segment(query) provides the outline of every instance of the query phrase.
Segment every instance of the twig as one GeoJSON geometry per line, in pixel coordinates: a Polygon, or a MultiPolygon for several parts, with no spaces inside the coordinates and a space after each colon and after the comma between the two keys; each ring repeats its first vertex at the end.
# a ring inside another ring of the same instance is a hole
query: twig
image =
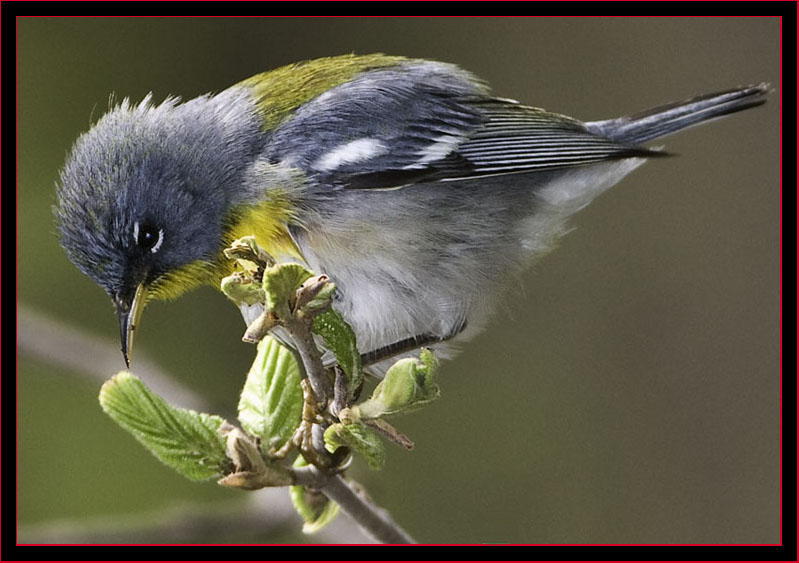
{"type": "Polygon", "coordinates": [[[314,466],[310,465],[303,468],[295,468],[294,473],[298,484],[302,484],[319,490],[332,501],[337,503],[362,529],[366,533],[374,539],[384,544],[411,544],[416,543],[410,535],[395,522],[387,511],[378,507],[361,495],[339,474],[327,475],[314,466]]]}
{"type": "MultiPolygon", "coordinates": [[[[416,543],[391,517],[386,510],[381,509],[356,492],[338,473],[331,474],[324,472],[314,465],[310,465],[302,470],[295,470],[295,478],[300,479],[304,477],[311,481],[307,485],[320,491],[332,501],[337,503],[353,520],[375,539],[383,543],[400,544],[416,543]]],[[[282,325],[292,337],[317,403],[325,405],[328,399],[332,397],[332,387],[322,361],[322,355],[314,340],[312,330],[313,315],[298,314],[289,320],[283,320],[282,325]]],[[[300,449],[308,461],[308,455],[317,453],[312,445],[310,450],[306,447],[300,449]]],[[[309,397],[306,396],[305,401],[307,406],[309,397]]],[[[314,409],[318,405],[310,404],[314,409]]],[[[323,453],[328,453],[322,448],[323,453]]]]}
{"type": "MultiPolygon", "coordinates": [[[[263,271],[262,288],[263,298],[271,304],[270,309],[248,325],[244,341],[256,342],[263,338],[268,330],[279,327],[286,331],[293,342],[294,353],[304,372],[302,422],[289,443],[296,445],[309,466],[290,470],[293,483],[318,490],[342,509],[371,536],[383,543],[414,543],[412,538],[392,520],[386,511],[379,508],[357,492],[343,478],[335,460],[326,449],[322,432],[330,418],[324,413],[337,412],[347,405],[346,386],[342,386],[341,378],[337,381],[338,393],[334,394],[333,382],[322,361],[322,355],[314,340],[313,325],[314,317],[331,307],[333,286],[325,274],[314,276],[304,271],[296,271],[296,265],[285,265],[270,273],[263,271]],[[304,275],[302,284],[298,289],[284,282],[304,275]]],[[[239,259],[243,257],[256,263],[263,262],[257,255],[257,245],[253,237],[234,242],[233,252],[226,251],[228,257],[239,259]]],[[[272,483],[271,475],[263,482],[258,478],[266,472],[245,470],[235,473],[236,485],[246,489],[250,483],[255,488],[278,485],[283,482],[272,483]]],[[[248,299],[260,300],[261,296],[256,290],[252,296],[234,278],[231,283],[223,282],[229,296],[242,288],[248,299]]],[[[242,313],[247,321],[249,309],[242,308],[242,313]]],[[[259,278],[257,270],[252,279],[259,278]]]]}
{"type": "Polygon", "coordinates": [[[313,338],[311,318],[295,318],[288,320],[283,320],[283,326],[291,336],[304,367],[306,375],[311,385],[317,403],[325,405],[332,392],[331,384],[326,375],[321,356],[313,338]]]}

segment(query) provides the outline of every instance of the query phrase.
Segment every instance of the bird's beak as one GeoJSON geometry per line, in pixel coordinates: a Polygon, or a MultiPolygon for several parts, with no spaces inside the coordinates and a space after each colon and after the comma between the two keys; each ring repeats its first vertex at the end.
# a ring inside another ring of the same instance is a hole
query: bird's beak
{"type": "Polygon", "coordinates": [[[139,321],[146,302],[147,291],[143,283],[138,285],[132,299],[118,296],[114,299],[120,324],[121,350],[125,360],[126,366],[130,368],[130,358],[132,351],[135,331],[138,327],[139,321]]]}

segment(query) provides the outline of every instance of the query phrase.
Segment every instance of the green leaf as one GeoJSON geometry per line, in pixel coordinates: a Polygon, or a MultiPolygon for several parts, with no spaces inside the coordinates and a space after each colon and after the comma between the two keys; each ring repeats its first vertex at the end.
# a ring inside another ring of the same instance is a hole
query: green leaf
{"type": "Polygon", "coordinates": [[[296,296],[296,290],[308,279],[314,274],[299,264],[293,263],[281,263],[266,269],[263,276],[263,288],[265,292],[265,306],[268,311],[273,311],[280,319],[285,320],[290,318],[292,304],[296,296]]]}
{"type": "Polygon", "coordinates": [[[313,321],[313,332],[323,337],[326,346],[334,355],[339,365],[347,377],[349,394],[352,398],[355,392],[363,382],[363,376],[360,353],[357,347],[355,332],[337,311],[331,309],[316,316],[313,321]]]}
{"type": "Polygon", "coordinates": [[[122,371],[103,384],[98,398],[104,411],[116,422],[131,434],[160,460],[190,479],[202,480],[220,477],[231,466],[225,451],[225,438],[217,431],[225,421],[221,417],[172,406],[151,391],[131,373],[122,371]]]}
{"type": "Polygon", "coordinates": [[[370,468],[374,470],[379,469],[385,464],[385,447],[377,433],[364,424],[360,423],[347,424],[335,423],[326,429],[324,434],[325,448],[333,454],[338,448],[343,446],[348,447],[365,457],[370,468]]]}
{"type": "Polygon", "coordinates": [[[249,371],[238,405],[239,419],[244,429],[249,433],[262,439],[263,447],[267,450],[271,447],[279,448],[292,437],[301,420],[303,401],[302,391],[300,383],[302,375],[293,353],[283,346],[271,336],[267,335],[257,344],[257,354],[249,371]]]}

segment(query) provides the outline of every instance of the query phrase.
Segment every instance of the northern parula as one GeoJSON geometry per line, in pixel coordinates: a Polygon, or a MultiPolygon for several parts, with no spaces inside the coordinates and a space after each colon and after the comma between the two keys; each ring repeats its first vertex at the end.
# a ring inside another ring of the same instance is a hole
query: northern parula
{"type": "Polygon", "coordinates": [[[361,352],[414,347],[433,340],[466,340],[479,331],[500,297],[503,282],[551,248],[572,215],[649,158],[665,154],[641,144],[713,118],[763,104],[769,88],[765,84],[739,87],[611,120],[585,122],[492,95],[484,82],[455,65],[386,55],[346,55],[298,63],[253,76],[221,92],[183,102],[171,97],[157,105],[150,95],[136,105],[125,98],[77,140],[60,175],[55,211],[61,243],[72,262],[110,294],[119,314],[123,357],[128,361],[142,309],[150,299],[170,299],[202,284],[217,285],[232,267],[221,251],[232,241],[248,234],[278,260],[300,261],[316,272],[328,274],[338,286],[334,306],[354,328],[361,352]]]}

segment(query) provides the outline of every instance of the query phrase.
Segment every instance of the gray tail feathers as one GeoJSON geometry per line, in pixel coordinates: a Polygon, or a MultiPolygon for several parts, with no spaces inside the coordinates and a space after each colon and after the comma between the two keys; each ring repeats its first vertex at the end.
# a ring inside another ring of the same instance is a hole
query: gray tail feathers
{"type": "Polygon", "coordinates": [[[770,90],[770,86],[765,83],[746,86],[702,96],[653,108],[634,115],[609,120],[586,123],[588,129],[620,143],[634,145],[667,135],[691,126],[719,117],[763,104],[770,90]]]}

